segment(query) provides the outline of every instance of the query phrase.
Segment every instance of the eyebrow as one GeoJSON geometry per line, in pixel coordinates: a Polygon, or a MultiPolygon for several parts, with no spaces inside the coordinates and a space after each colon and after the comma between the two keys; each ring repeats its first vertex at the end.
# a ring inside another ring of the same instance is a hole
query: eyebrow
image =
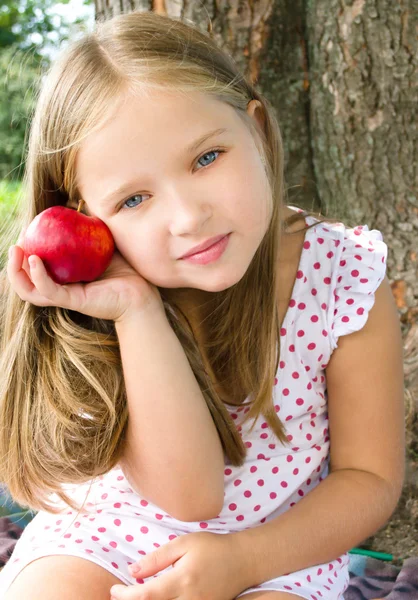
{"type": "MultiPolygon", "coordinates": [[[[186,148],[186,153],[191,153],[195,151],[204,143],[209,139],[213,137],[221,134],[229,130],[226,128],[218,128],[205,134],[196,140],[186,148]]],[[[111,192],[107,195],[101,200],[100,205],[104,205],[115,197],[127,193],[135,184],[133,180],[132,182],[123,184],[111,192]]]]}
{"type": "Polygon", "coordinates": [[[205,142],[210,138],[216,136],[214,135],[219,135],[227,131],[227,129],[225,128],[219,128],[203,135],[186,149],[186,151],[190,153],[196,150],[205,142]]]}

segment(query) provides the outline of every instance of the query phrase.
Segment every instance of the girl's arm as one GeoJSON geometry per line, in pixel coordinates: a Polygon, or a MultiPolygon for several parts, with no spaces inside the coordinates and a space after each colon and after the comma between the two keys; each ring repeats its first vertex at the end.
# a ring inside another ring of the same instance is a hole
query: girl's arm
{"type": "Polygon", "coordinates": [[[124,453],[120,463],[133,489],[174,517],[183,521],[193,521],[213,518],[218,515],[223,505],[224,493],[224,459],[222,446],[211,415],[180,342],[171,327],[163,311],[151,309],[137,313],[127,321],[117,322],[115,326],[119,341],[128,401],[129,418],[124,453]]]}
{"type": "Polygon", "coordinates": [[[233,534],[243,553],[252,585],[318,564],[329,562],[358,544],[374,533],[387,522],[394,510],[400,497],[404,478],[404,420],[403,353],[398,314],[387,276],[375,292],[375,302],[365,325],[360,331],[341,337],[327,368],[328,409],[330,437],[330,474],[314,489],[287,511],[267,523],[233,534]]]}

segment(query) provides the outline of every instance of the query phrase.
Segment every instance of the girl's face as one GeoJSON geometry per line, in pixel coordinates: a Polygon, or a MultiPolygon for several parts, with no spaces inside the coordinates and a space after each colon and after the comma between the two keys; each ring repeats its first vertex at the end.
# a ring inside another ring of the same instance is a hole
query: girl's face
{"type": "MultiPolygon", "coordinates": [[[[78,190],[89,214],[98,217],[106,223],[113,236],[118,250],[138,273],[154,285],[164,288],[192,288],[216,293],[233,286],[244,276],[267,230],[272,214],[271,198],[267,179],[254,138],[232,107],[205,94],[184,95],[159,91],[141,99],[128,96],[115,112],[113,118],[100,130],[91,134],[83,143],[77,155],[76,167],[78,190]],[[179,259],[195,246],[213,237],[232,232],[224,253],[216,261],[203,265],[179,259]],[[217,129],[225,129],[192,148],[199,138],[217,129]]],[[[252,101],[247,110],[248,115],[259,120],[255,112],[258,102],[252,101]]]]}

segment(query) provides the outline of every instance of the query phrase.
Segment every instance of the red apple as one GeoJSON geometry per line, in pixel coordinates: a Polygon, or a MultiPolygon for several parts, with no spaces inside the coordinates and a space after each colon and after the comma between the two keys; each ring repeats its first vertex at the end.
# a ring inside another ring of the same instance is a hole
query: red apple
{"type": "Polygon", "coordinates": [[[26,258],[34,254],[41,258],[48,273],[55,282],[61,284],[80,282],[90,282],[101,276],[110,264],[115,248],[113,237],[107,225],[99,218],[85,215],[77,210],[61,206],[54,206],[41,212],[35,217],[26,230],[23,240],[23,248],[26,258]]]}

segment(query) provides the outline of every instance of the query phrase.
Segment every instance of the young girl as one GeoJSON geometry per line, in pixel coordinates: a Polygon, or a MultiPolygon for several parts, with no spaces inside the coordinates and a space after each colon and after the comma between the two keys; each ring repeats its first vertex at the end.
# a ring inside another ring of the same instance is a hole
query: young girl
{"type": "Polygon", "coordinates": [[[401,337],[397,313],[386,273],[387,247],[380,232],[363,225],[352,227],[285,204],[282,144],[273,108],[238,71],[231,58],[195,26],[152,13],[132,13],[107,21],[66,49],[45,79],[31,126],[23,201],[3,279],[0,409],[0,477],[16,502],[37,511],[0,575],[1,600],[209,599],[230,600],[245,595],[248,600],[341,599],[348,584],[348,551],[387,522],[398,501],[403,481],[403,394],[401,337]],[[39,257],[23,258],[23,230],[38,213],[53,205],[64,205],[102,219],[112,231],[117,250],[105,275],[92,283],[54,284],[39,257]]]}

